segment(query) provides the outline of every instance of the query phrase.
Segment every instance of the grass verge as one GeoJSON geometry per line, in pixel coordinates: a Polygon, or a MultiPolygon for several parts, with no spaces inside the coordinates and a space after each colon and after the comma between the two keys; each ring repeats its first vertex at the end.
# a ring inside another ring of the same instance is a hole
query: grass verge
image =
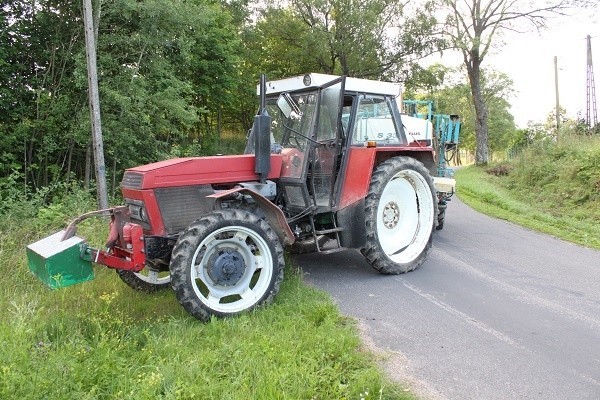
{"type": "Polygon", "coordinates": [[[553,202],[544,202],[544,187],[530,187],[530,190],[512,190],[508,177],[489,175],[484,168],[472,166],[460,169],[456,172],[457,186],[457,193],[460,199],[473,208],[488,215],[516,223],[528,228],[552,235],[562,239],[593,248],[600,249],[600,225],[595,218],[590,217],[579,209],[570,205],[564,205],[553,202]]]}
{"type": "MultiPolygon", "coordinates": [[[[288,265],[284,282],[274,304],[238,317],[202,323],[189,316],[180,306],[170,290],[152,295],[136,292],[123,284],[113,271],[95,266],[96,277],[93,281],[53,291],[45,288],[27,269],[24,246],[58,229],[63,215],[69,207],[55,207],[38,212],[42,218],[24,219],[8,215],[0,216],[0,249],[5,271],[0,277],[0,377],[0,398],[7,399],[258,399],[401,399],[413,398],[400,387],[390,384],[376,366],[373,355],[363,350],[353,322],[341,316],[327,295],[304,284],[301,274],[288,265]]],[[[82,235],[101,242],[105,225],[104,220],[83,224],[82,235]]]]}

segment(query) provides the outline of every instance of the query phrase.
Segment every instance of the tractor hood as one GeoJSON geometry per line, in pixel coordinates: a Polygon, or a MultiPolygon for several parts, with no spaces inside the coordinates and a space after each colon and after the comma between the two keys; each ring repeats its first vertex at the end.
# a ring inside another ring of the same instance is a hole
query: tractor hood
{"type": "MultiPolygon", "coordinates": [[[[149,189],[198,185],[235,183],[259,180],[259,176],[255,173],[255,156],[251,154],[239,155],[199,157],[180,158],[162,161],[142,166],[126,169],[121,186],[122,188],[131,189],[149,189]]],[[[267,179],[277,179],[280,175],[282,160],[281,155],[271,153],[271,170],[267,179]]]]}

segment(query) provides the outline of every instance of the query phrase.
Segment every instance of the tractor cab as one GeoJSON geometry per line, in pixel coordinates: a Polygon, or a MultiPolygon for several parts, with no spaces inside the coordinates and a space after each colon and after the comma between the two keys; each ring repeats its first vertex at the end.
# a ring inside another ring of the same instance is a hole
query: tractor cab
{"type": "MultiPolygon", "coordinates": [[[[343,96],[344,78],[339,78],[315,85],[308,77],[305,81],[311,85],[282,86],[283,81],[271,82],[267,89],[266,110],[271,118],[270,135],[270,152],[282,155],[282,167],[278,182],[288,213],[298,214],[310,209],[323,211],[330,210],[334,203],[333,195],[336,172],[339,166],[342,146],[344,137],[341,122],[343,96]],[[277,90],[280,86],[285,91],[277,90]]],[[[246,151],[255,152],[251,146],[246,151]]],[[[248,144],[256,142],[251,139],[248,144]]]]}
{"type": "MultiPolygon", "coordinates": [[[[277,185],[288,218],[300,215],[329,213],[336,211],[352,202],[352,170],[356,167],[348,165],[350,154],[356,149],[396,146],[407,144],[396,102],[401,90],[397,84],[319,74],[308,75],[267,82],[265,108],[271,119],[269,152],[282,155],[282,165],[277,185]]],[[[256,138],[249,137],[246,153],[255,153],[256,138]]],[[[368,164],[361,168],[371,168],[368,164]]],[[[262,156],[257,152],[257,159],[262,156]]]]}

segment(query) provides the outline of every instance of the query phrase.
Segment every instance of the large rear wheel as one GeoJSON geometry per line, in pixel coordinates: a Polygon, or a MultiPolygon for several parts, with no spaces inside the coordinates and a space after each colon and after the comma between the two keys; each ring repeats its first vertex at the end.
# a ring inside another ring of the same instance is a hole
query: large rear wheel
{"type": "Polygon", "coordinates": [[[432,179],[428,171],[421,162],[409,157],[395,157],[385,161],[376,168],[372,176],[369,192],[365,204],[366,229],[367,243],[362,252],[372,267],[384,274],[398,274],[412,271],[421,265],[431,250],[433,231],[436,223],[437,209],[437,199],[432,179]]]}
{"type": "Polygon", "coordinates": [[[279,290],[280,283],[283,279],[284,267],[283,249],[276,234],[266,221],[247,211],[230,209],[213,211],[193,223],[179,238],[174,248],[170,265],[171,283],[179,302],[187,311],[198,319],[206,321],[213,315],[220,317],[234,315],[271,301],[279,290]]]}

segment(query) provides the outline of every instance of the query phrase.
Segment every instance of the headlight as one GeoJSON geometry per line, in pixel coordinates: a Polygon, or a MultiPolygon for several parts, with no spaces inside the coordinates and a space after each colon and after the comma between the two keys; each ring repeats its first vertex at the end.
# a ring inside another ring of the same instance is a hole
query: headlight
{"type": "Polygon", "coordinates": [[[303,78],[303,82],[305,86],[310,86],[312,82],[311,81],[311,76],[309,74],[305,74],[303,78]]]}
{"type": "Polygon", "coordinates": [[[148,216],[142,201],[134,200],[126,200],[126,203],[129,210],[130,216],[133,219],[142,220],[140,221],[149,222],[148,216]]]}

